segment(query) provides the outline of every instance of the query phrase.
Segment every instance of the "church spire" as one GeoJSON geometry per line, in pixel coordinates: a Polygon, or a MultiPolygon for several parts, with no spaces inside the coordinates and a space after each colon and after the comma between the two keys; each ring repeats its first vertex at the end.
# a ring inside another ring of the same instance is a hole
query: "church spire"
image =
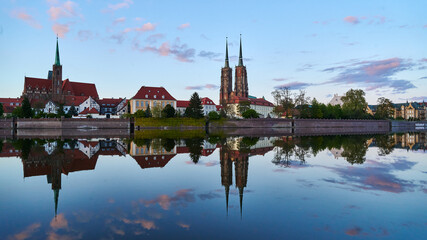
{"type": "Polygon", "coordinates": [[[55,218],[57,215],[58,202],[59,194],[59,189],[54,189],[54,194],[55,210],[55,218]]]}
{"type": "Polygon", "coordinates": [[[228,217],[228,212],[229,198],[229,186],[226,185],[225,187],[226,199],[226,209],[227,215],[228,217]]]}
{"type": "Polygon", "coordinates": [[[229,68],[229,64],[228,51],[228,37],[226,37],[226,49],[225,62],[225,66],[223,67],[228,68],[229,68]]]}
{"type": "Polygon", "coordinates": [[[241,34],[240,35],[240,48],[239,57],[239,61],[238,66],[243,66],[242,50],[242,45],[241,34]]]}
{"type": "Polygon", "coordinates": [[[60,62],[59,49],[58,38],[57,36],[56,50],[55,61],[55,65],[59,66],[61,65],[60,62]]]}
{"type": "Polygon", "coordinates": [[[240,216],[242,220],[242,213],[243,197],[243,191],[244,191],[243,187],[239,187],[239,191],[240,203],[240,216]]]}

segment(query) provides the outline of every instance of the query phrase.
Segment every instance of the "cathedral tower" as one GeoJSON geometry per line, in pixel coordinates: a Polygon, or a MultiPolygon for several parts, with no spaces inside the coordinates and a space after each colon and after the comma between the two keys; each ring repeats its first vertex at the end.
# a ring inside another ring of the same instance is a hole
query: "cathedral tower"
{"type": "Polygon", "coordinates": [[[236,96],[239,97],[243,97],[247,98],[248,96],[248,88],[247,73],[246,68],[243,64],[242,50],[242,46],[241,35],[240,38],[240,44],[239,61],[238,66],[235,67],[235,87],[234,91],[236,96]]]}
{"type": "Polygon", "coordinates": [[[221,79],[220,96],[219,101],[220,99],[220,104],[223,104],[227,102],[229,98],[232,91],[232,70],[229,66],[228,49],[228,40],[226,37],[226,50],[225,61],[225,65],[221,70],[221,79]]]}
{"type": "Polygon", "coordinates": [[[55,62],[52,68],[52,100],[57,101],[62,101],[62,65],[60,64],[59,49],[58,40],[58,36],[57,38],[56,49],[55,62]]]}

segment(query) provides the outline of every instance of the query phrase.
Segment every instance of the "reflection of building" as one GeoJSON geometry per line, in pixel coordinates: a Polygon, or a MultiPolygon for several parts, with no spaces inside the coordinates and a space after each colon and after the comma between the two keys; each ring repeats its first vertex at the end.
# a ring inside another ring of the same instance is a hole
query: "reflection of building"
{"type": "MultiPolygon", "coordinates": [[[[169,151],[168,151],[158,143],[154,142],[151,142],[144,145],[139,146],[132,141],[130,148],[129,154],[136,160],[138,164],[142,169],[149,168],[159,167],[161,168],[165,166],[177,153],[175,147],[169,151]]],[[[152,141],[159,140],[157,139],[152,141]]]]}

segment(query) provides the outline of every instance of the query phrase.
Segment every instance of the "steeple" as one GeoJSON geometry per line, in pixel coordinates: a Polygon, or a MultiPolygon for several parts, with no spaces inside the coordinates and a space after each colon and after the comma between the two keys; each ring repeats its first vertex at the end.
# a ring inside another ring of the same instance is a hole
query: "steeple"
{"type": "Polygon", "coordinates": [[[229,64],[228,51],[228,37],[226,37],[226,49],[225,62],[225,66],[223,67],[228,68],[229,68],[229,64]]]}
{"type": "Polygon", "coordinates": [[[240,48],[239,57],[239,61],[238,66],[243,66],[242,50],[242,45],[241,34],[240,35],[240,48]]]}
{"type": "Polygon", "coordinates": [[[227,217],[228,215],[228,210],[229,196],[229,186],[226,185],[225,187],[226,199],[226,207],[227,217]]]}
{"type": "Polygon", "coordinates": [[[242,213],[243,197],[243,193],[244,189],[243,187],[239,187],[239,191],[240,205],[240,216],[242,220],[242,213]]]}
{"type": "Polygon", "coordinates": [[[59,189],[54,189],[54,194],[55,210],[55,218],[57,215],[58,202],[59,194],[59,189]]]}
{"type": "Polygon", "coordinates": [[[53,65],[59,66],[61,65],[60,62],[59,49],[58,38],[57,36],[56,51],[55,60],[55,64],[53,65]]]}

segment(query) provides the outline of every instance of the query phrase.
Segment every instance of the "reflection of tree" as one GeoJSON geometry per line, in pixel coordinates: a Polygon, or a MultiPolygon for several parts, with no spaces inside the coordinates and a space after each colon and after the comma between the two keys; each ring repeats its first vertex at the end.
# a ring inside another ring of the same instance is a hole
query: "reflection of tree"
{"type": "Polygon", "coordinates": [[[175,141],[174,139],[166,138],[161,140],[163,148],[168,152],[170,152],[174,149],[175,145],[175,141]]]}
{"type": "Polygon", "coordinates": [[[283,138],[280,140],[275,141],[275,146],[277,146],[275,155],[273,159],[273,163],[277,165],[281,165],[285,167],[289,167],[291,162],[291,158],[293,157],[294,153],[295,144],[292,138],[290,137],[285,137],[287,138],[283,138]]]}
{"type": "Polygon", "coordinates": [[[252,146],[256,145],[259,140],[259,138],[257,137],[243,137],[239,143],[238,147],[239,151],[239,152],[244,153],[249,153],[252,146]]]}
{"type": "Polygon", "coordinates": [[[352,164],[362,164],[366,161],[365,157],[368,147],[366,143],[366,137],[364,136],[351,136],[353,137],[344,138],[342,143],[342,147],[344,150],[342,154],[342,156],[346,158],[347,162],[348,162],[352,164]]]}
{"type": "Polygon", "coordinates": [[[395,143],[392,135],[377,135],[375,138],[376,144],[378,147],[378,153],[380,156],[384,156],[389,154],[393,152],[395,143]]]}
{"type": "Polygon", "coordinates": [[[32,147],[34,143],[34,140],[28,139],[20,139],[13,142],[12,143],[15,149],[20,150],[21,150],[21,156],[23,160],[27,160],[30,153],[32,147]]]}
{"type": "Polygon", "coordinates": [[[190,157],[195,164],[198,162],[201,156],[201,153],[203,149],[202,145],[203,141],[203,138],[193,138],[189,139],[185,139],[186,148],[187,147],[189,148],[190,156],[190,157]]]}

